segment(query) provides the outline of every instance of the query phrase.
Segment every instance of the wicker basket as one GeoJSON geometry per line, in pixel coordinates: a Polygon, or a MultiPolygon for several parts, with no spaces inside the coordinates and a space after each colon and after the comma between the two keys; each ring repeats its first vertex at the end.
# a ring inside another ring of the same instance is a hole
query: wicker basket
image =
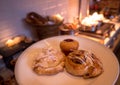
{"type": "Polygon", "coordinates": [[[49,18],[47,17],[45,18],[40,15],[40,14],[33,12],[29,12],[31,13],[28,13],[24,21],[30,25],[33,26],[33,27],[36,31],[38,38],[41,39],[47,38],[53,36],[57,36],[59,33],[59,27],[63,22],[65,20],[60,20],[57,18],[55,17],[51,19],[56,20],[58,21],[54,21],[53,20],[54,24],[48,24],[48,21],[51,21],[50,16],[49,18]]]}
{"type": "Polygon", "coordinates": [[[59,35],[59,26],[63,23],[58,23],[60,24],[52,25],[46,26],[48,25],[44,26],[37,26],[35,27],[37,34],[37,35],[40,40],[46,38],[59,35]]]}

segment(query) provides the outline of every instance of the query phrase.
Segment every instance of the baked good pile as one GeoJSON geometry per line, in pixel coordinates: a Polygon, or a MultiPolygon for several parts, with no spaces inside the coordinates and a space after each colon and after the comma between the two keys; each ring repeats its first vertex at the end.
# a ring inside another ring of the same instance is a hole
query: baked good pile
{"type": "Polygon", "coordinates": [[[86,79],[87,78],[92,78],[98,76],[102,74],[104,70],[103,71],[103,66],[101,61],[99,60],[95,54],[86,50],[78,49],[79,47],[79,42],[77,40],[71,39],[63,39],[65,40],[61,41],[59,46],[60,46],[61,51],[58,51],[58,50],[51,47],[46,48],[42,48],[42,50],[39,54],[35,59],[33,62],[33,70],[36,74],[41,75],[51,75],[64,71],[64,70],[74,76],[82,77],[86,79]]]}

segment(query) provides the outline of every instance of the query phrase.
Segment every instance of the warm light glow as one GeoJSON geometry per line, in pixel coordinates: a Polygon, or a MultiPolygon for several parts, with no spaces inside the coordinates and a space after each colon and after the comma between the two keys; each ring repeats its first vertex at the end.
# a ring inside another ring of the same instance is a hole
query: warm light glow
{"type": "Polygon", "coordinates": [[[11,39],[7,40],[7,42],[5,44],[9,47],[13,46],[15,44],[13,40],[11,39]]]}
{"type": "MultiPolygon", "coordinates": [[[[13,39],[15,45],[16,44],[17,44],[21,42],[22,37],[23,36],[19,37],[20,36],[16,37],[13,39]]],[[[24,40],[24,35],[23,38],[24,40]]]]}
{"type": "Polygon", "coordinates": [[[110,37],[112,37],[115,33],[115,31],[111,31],[110,33],[110,37]]]}
{"type": "Polygon", "coordinates": [[[7,40],[5,44],[6,46],[11,47],[15,45],[20,43],[20,42],[25,40],[25,36],[18,36],[12,39],[7,40]]]}
{"type": "Polygon", "coordinates": [[[62,21],[63,19],[63,18],[60,14],[56,14],[55,16],[58,20],[62,21]]]}
{"type": "Polygon", "coordinates": [[[94,13],[92,13],[94,14],[84,18],[81,23],[82,25],[91,26],[96,25],[100,22],[97,21],[103,21],[105,19],[103,15],[104,14],[99,14],[96,12],[94,13]]]}
{"type": "Polygon", "coordinates": [[[105,38],[104,43],[104,44],[108,44],[106,43],[111,39],[109,38],[105,38]]]}

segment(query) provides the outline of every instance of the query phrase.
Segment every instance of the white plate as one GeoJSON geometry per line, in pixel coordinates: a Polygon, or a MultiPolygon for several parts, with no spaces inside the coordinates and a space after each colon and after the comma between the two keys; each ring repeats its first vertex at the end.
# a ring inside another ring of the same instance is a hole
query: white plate
{"type": "Polygon", "coordinates": [[[116,57],[113,53],[112,51],[100,44],[91,40],[85,38],[73,36],[69,36],[65,35],[67,36],[58,36],[50,38],[48,38],[44,40],[42,40],[34,44],[28,48],[22,53],[18,59],[16,64],[15,67],[15,75],[16,79],[19,84],[20,85],[114,85],[118,77],[119,73],[119,65],[118,61],[116,57]],[[59,50],[60,50],[59,44],[62,40],[66,39],[69,38],[74,39],[78,41],[80,46],[79,45],[79,49],[82,49],[90,51],[94,53],[100,60],[103,64],[104,72],[99,76],[95,78],[88,79],[84,79],[81,77],[79,77],[73,76],[67,73],[66,71],[58,73],[59,74],[48,76],[39,76],[33,72],[31,68],[32,68],[32,63],[34,56],[36,56],[38,52],[38,49],[45,46],[49,44],[50,45],[59,50]],[[49,43],[46,43],[47,42],[49,43]]]}

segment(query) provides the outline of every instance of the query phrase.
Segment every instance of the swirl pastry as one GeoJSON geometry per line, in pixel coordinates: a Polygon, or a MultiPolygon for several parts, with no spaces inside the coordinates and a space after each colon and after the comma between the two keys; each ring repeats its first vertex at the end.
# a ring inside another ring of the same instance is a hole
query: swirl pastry
{"type": "Polygon", "coordinates": [[[83,78],[88,78],[95,77],[101,74],[103,71],[102,63],[100,61],[94,54],[84,50],[76,50],[70,53],[69,54],[66,58],[65,65],[65,67],[68,73],[78,76],[83,76],[83,78]]]}
{"type": "Polygon", "coordinates": [[[65,55],[67,55],[74,50],[77,50],[79,46],[79,45],[78,41],[71,39],[66,39],[60,42],[60,47],[62,51],[65,55]]]}
{"type": "Polygon", "coordinates": [[[63,53],[62,53],[51,47],[47,48],[43,48],[37,57],[37,59],[36,57],[33,63],[33,72],[34,70],[37,74],[42,75],[48,75],[55,74],[59,72],[63,71],[64,67],[64,60],[63,53]]]}

